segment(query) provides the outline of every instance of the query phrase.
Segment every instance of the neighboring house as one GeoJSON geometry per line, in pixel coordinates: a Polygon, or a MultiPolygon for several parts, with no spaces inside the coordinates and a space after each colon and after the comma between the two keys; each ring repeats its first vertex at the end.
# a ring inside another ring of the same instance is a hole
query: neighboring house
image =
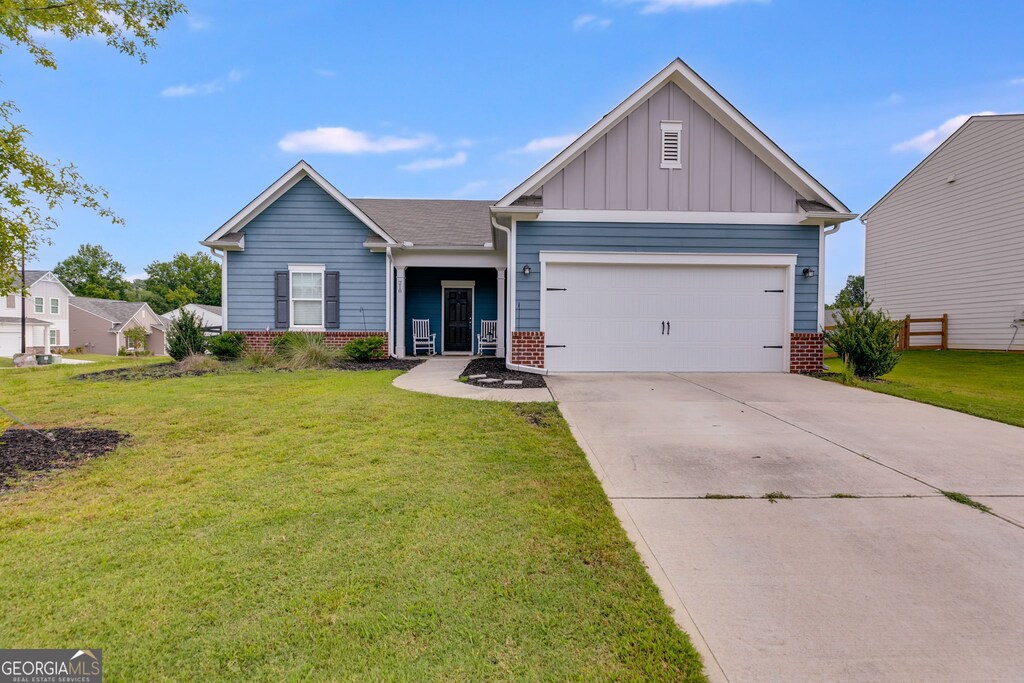
{"type": "Polygon", "coordinates": [[[684,63],[676,59],[512,192],[497,201],[350,199],[301,161],[201,243],[223,258],[223,326],[246,334],[250,346],[262,346],[286,330],[321,331],[332,345],[366,334],[385,335],[391,355],[412,354],[412,319],[429,319],[438,354],[473,354],[482,320],[497,320],[498,350],[510,367],[536,371],[807,371],[822,367],[824,236],[855,215],[684,63]]]}
{"type": "Polygon", "coordinates": [[[209,333],[220,333],[222,325],[221,307],[202,304],[194,304],[190,303],[179,308],[166,313],[161,316],[169,322],[177,319],[183,310],[188,310],[197,316],[205,330],[209,333]]]}
{"type": "MultiPolygon", "coordinates": [[[[1016,329],[1013,324],[1024,312],[1024,115],[972,116],[862,216],[866,235],[865,266],[865,291],[875,306],[895,317],[934,317],[948,314],[948,347],[961,349],[1008,350],[1016,329]]],[[[1013,350],[1024,351],[1024,330],[1016,336],[1013,350]]],[[[928,343],[928,337],[917,337],[918,343],[928,343]]]]}
{"type": "MultiPolygon", "coordinates": [[[[14,292],[0,299],[0,356],[10,357],[21,352],[22,345],[21,324],[22,307],[27,301],[25,345],[27,352],[34,353],[62,352],[69,346],[69,320],[68,303],[71,293],[52,272],[45,270],[25,270],[25,281],[28,291],[27,299],[14,292]]],[[[19,272],[15,285],[19,290],[22,286],[19,272]]]]}
{"type": "Polygon", "coordinates": [[[134,350],[125,336],[125,331],[132,327],[143,327],[147,334],[146,349],[156,355],[166,355],[165,330],[162,319],[145,302],[131,302],[82,297],[72,297],[70,303],[71,346],[82,347],[85,352],[106,355],[117,355],[120,349],[134,350]]]}

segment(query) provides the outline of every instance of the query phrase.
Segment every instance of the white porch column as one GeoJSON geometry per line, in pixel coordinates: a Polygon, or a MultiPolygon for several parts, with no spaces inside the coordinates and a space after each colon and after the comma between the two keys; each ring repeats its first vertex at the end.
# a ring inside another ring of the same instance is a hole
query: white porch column
{"type": "Polygon", "coordinates": [[[405,357],[406,353],[405,344],[405,300],[406,296],[405,289],[405,278],[406,266],[396,266],[396,280],[395,299],[396,317],[394,329],[395,331],[395,355],[400,358],[405,357]]]}
{"type": "Polygon", "coordinates": [[[50,325],[43,326],[43,353],[47,355],[51,353],[50,338],[49,331],[50,333],[50,325]]]}
{"type": "Polygon", "coordinates": [[[496,334],[497,340],[496,357],[505,357],[505,309],[506,285],[505,274],[507,269],[503,268],[496,268],[497,274],[497,325],[496,334]]]}

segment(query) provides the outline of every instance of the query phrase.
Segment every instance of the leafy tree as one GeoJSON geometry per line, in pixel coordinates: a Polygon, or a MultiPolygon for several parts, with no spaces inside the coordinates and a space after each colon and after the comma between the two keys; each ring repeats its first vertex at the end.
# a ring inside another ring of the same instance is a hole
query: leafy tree
{"type": "Polygon", "coordinates": [[[219,306],[221,302],[221,265],[205,252],[199,251],[191,255],[182,252],[176,253],[170,261],[163,262],[155,261],[145,268],[148,277],[145,284],[146,289],[165,301],[164,308],[157,313],[169,311],[188,303],[196,303],[219,306]]]}
{"type": "Polygon", "coordinates": [[[835,301],[830,308],[864,307],[865,303],[865,279],[863,275],[849,275],[844,287],[837,295],[835,301]]]}
{"type": "Polygon", "coordinates": [[[890,372],[900,360],[901,354],[897,346],[897,339],[902,322],[898,320],[892,320],[883,312],[871,308],[871,302],[867,301],[864,306],[852,306],[840,308],[836,316],[835,327],[825,332],[825,343],[834,349],[843,361],[846,368],[857,377],[871,379],[879,377],[890,372]]]}
{"type": "Polygon", "coordinates": [[[170,323],[166,338],[168,354],[177,361],[194,354],[204,354],[207,347],[207,340],[205,336],[201,321],[198,316],[189,310],[185,310],[170,323]]]}
{"type": "MultiPolygon", "coordinates": [[[[22,258],[30,259],[40,245],[48,242],[44,233],[58,225],[51,213],[69,203],[89,209],[119,225],[123,220],[103,204],[109,195],[103,188],[85,181],[73,164],[50,161],[28,149],[26,141],[31,132],[15,119],[19,109],[12,100],[0,100],[0,211],[0,296],[15,290],[17,265],[22,258]]],[[[25,49],[38,66],[57,69],[57,60],[44,42],[47,36],[58,35],[70,41],[85,36],[98,36],[116,50],[145,63],[144,48],[156,46],[155,35],[166,26],[172,17],[185,11],[184,5],[177,0],[0,0],[0,56],[14,46],[25,49]]]]}
{"type": "Polygon", "coordinates": [[[52,271],[74,295],[110,299],[122,299],[127,297],[131,288],[124,278],[125,267],[100,245],[82,244],[76,253],[58,263],[52,271]]]}
{"type": "Polygon", "coordinates": [[[133,349],[135,354],[139,355],[145,351],[147,347],[147,333],[145,328],[140,326],[134,326],[124,331],[124,336],[129,346],[133,349]]]}

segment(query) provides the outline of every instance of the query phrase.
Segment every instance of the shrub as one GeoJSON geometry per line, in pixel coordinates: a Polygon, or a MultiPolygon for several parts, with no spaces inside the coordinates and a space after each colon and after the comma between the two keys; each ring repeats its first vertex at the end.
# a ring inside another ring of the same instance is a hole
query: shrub
{"type": "Polygon", "coordinates": [[[190,354],[180,359],[178,363],[180,369],[186,372],[209,372],[218,370],[221,366],[221,362],[214,358],[203,354],[190,354]]]}
{"type": "Polygon", "coordinates": [[[244,335],[238,332],[225,332],[207,339],[207,346],[211,354],[219,360],[232,360],[241,357],[245,341],[244,335]]]}
{"type": "Polygon", "coordinates": [[[382,358],[385,352],[384,348],[385,344],[384,338],[379,336],[369,336],[352,339],[344,346],[341,353],[345,359],[357,362],[365,362],[376,359],[382,358]]]}
{"type": "Polygon", "coordinates": [[[206,338],[204,334],[202,322],[196,314],[184,309],[177,318],[173,320],[167,334],[167,350],[169,355],[176,360],[180,361],[187,356],[195,354],[204,354],[206,350],[206,338]]]}
{"type": "Polygon", "coordinates": [[[284,359],[286,366],[292,369],[308,369],[329,367],[337,356],[337,351],[329,347],[325,342],[324,335],[320,334],[293,333],[289,332],[277,338],[274,345],[279,356],[284,359]],[[283,342],[278,341],[282,339],[287,339],[283,342]]]}
{"type": "Polygon", "coordinates": [[[274,351],[259,349],[245,349],[241,358],[243,365],[248,368],[257,368],[274,367],[276,359],[274,351]]]}
{"type": "Polygon", "coordinates": [[[825,331],[825,343],[832,347],[845,364],[846,368],[859,378],[877,378],[890,372],[899,361],[901,354],[897,347],[897,339],[901,322],[890,319],[885,312],[870,309],[871,301],[866,301],[864,307],[845,307],[838,309],[834,329],[825,331]]]}
{"type": "Polygon", "coordinates": [[[134,326],[127,329],[122,333],[127,343],[132,347],[133,351],[127,352],[136,355],[144,355],[147,348],[147,332],[142,326],[134,326]]]}

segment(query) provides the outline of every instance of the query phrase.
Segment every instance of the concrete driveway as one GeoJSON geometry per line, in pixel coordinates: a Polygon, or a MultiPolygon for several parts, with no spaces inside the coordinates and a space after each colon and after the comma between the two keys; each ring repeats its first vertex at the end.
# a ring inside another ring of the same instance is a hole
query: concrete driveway
{"type": "Polygon", "coordinates": [[[731,681],[1019,681],[1024,679],[1024,429],[883,395],[794,375],[744,374],[591,374],[549,376],[549,386],[678,620],[702,652],[710,678],[731,681]],[[945,499],[941,490],[961,492],[992,507],[993,515],[945,499]],[[759,497],[775,491],[793,497],[773,502],[759,497]]]}

